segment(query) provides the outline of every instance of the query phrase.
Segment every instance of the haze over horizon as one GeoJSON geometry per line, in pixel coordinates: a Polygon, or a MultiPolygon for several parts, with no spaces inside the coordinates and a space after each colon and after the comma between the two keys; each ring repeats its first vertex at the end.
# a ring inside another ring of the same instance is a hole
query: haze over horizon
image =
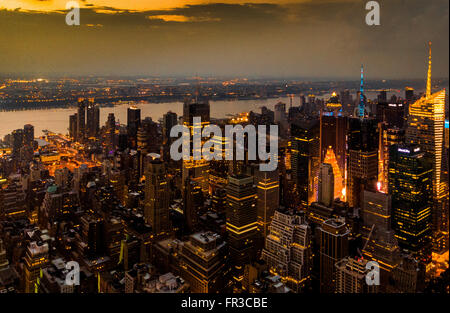
{"type": "Polygon", "coordinates": [[[10,0],[0,2],[0,73],[56,75],[175,76],[274,77],[301,77],[319,79],[330,78],[353,79],[358,75],[360,65],[364,63],[367,79],[424,79],[426,74],[428,40],[433,42],[433,78],[448,78],[449,59],[448,22],[449,3],[445,0],[431,0],[424,8],[422,0],[381,0],[381,26],[369,26],[365,25],[365,0],[294,0],[290,1],[250,0],[244,4],[234,0],[209,1],[195,0],[146,1],[104,0],[81,0],[81,26],[69,26],[65,25],[65,0],[10,0]]]}

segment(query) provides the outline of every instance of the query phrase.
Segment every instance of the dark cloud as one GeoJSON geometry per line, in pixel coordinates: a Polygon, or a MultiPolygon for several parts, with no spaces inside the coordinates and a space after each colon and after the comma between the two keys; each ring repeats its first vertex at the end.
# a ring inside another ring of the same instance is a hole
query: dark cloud
{"type": "Polygon", "coordinates": [[[135,11],[118,9],[110,7],[90,7],[81,10],[81,27],[72,27],[65,25],[65,11],[45,12],[0,11],[0,50],[2,54],[0,61],[0,71],[12,73],[45,73],[171,75],[189,75],[193,74],[263,76],[328,77],[350,78],[355,76],[361,63],[365,64],[368,77],[381,78],[424,77],[427,40],[433,40],[434,76],[448,77],[448,1],[397,0],[381,1],[381,26],[370,27],[365,24],[365,1],[331,1],[321,0],[282,5],[270,4],[220,4],[189,5],[168,10],[135,11]]]}

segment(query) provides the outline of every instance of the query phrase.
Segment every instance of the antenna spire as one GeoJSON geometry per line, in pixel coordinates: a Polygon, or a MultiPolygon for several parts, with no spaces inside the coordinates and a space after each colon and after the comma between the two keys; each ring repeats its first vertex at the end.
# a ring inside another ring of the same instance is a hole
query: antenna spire
{"type": "Polygon", "coordinates": [[[428,42],[429,50],[428,68],[427,78],[426,95],[427,98],[431,96],[431,75],[432,57],[432,53],[431,48],[432,42],[430,41],[428,42]]]}
{"type": "Polygon", "coordinates": [[[363,91],[364,93],[364,68],[362,64],[361,67],[361,78],[360,89],[360,93],[359,112],[359,116],[361,119],[364,118],[364,113],[365,109],[364,98],[363,91]]]}

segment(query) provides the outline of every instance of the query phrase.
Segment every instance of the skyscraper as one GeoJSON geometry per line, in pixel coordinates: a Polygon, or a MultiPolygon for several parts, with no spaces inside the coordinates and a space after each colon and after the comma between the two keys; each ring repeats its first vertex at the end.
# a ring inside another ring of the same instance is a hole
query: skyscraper
{"type": "Polygon", "coordinates": [[[132,106],[127,109],[127,128],[128,138],[130,145],[130,147],[136,149],[137,147],[137,134],[138,130],[141,125],[141,110],[134,106],[132,106]]]}
{"type": "Polygon", "coordinates": [[[332,205],[334,198],[334,178],[333,169],[331,165],[323,162],[320,166],[319,173],[318,197],[318,202],[323,204],[328,207],[332,205]]]}
{"type": "Polygon", "coordinates": [[[23,129],[17,129],[12,132],[12,156],[15,158],[19,158],[20,156],[21,150],[23,146],[24,138],[24,133],[23,129]]]}
{"type": "Polygon", "coordinates": [[[138,129],[137,136],[137,149],[139,153],[138,158],[139,173],[139,177],[141,177],[144,171],[144,165],[147,154],[151,153],[155,153],[159,155],[161,151],[161,145],[160,137],[158,131],[158,124],[152,121],[151,117],[147,117],[141,121],[141,125],[138,129]]]}
{"type": "Polygon", "coordinates": [[[41,269],[48,265],[49,261],[49,248],[48,243],[45,243],[33,241],[28,246],[26,250],[24,259],[23,280],[24,293],[31,293],[35,292],[35,285],[39,276],[41,269]]]}
{"type": "Polygon", "coordinates": [[[392,128],[395,127],[399,128],[403,128],[405,123],[405,108],[402,102],[390,103],[392,102],[383,102],[377,104],[377,110],[376,114],[378,121],[387,123],[388,127],[392,128]]]}
{"type": "Polygon", "coordinates": [[[78,249],[81,255],[89,257],[97,257],[102,255],[106,250],[105,232],[104,231],[105,221],[103,217],[96,213],[89,213],[82,216],[80,221],[81,227],[81,232],[78,245],[78,249]]]}
{"type": "Polygon", "coordinates": [[[336,271],[335,263],[348,255],[348,239],[350,232],[344,220],[332,218],[323,222],[319,229],[320,251],[319,249],[320,261],[320,291],[324,293],[335,293],[336,271]]]}
{"type": "MultiPolygon", "coordinates": [[[[346,164],[347,150],[346,146],[347,142],[348,122],[348,117],[339,113],[329,112],[323,112],[320,116],[320,155],[321,159],[320,162],[324,162],[325,159],[330,152],[327,150],[331,149],[336,159],[341,175],[341,180],[345,179],[346,164]]],[[[334,172],[335,176],[338,174],[334,172]]]]}
{"type": "Polygon", "coordinates": [[[357,207],[361,206],[361,194],[364,189],[371,189],[375,190],[378,177],[378,147],[379,143],[377,121],[372,118],[351,118],[349,121],[348,148],[348,178],[346,190],[348,202],[350,206],[357,207]]]}
{"type": "Polygon", "coordinates": [[[161,141],[158,139],[160,138],[158,130],[158,124],[149,117],[145,117],[147,118],[143,119],[137,133],[137,147],[141,154],[145,155],[149,153],[153,153],[160,154],[160,148],[161,141]]]}
{"type": "Polygon", "coordinates": [[[336,263],[336,293],[369,293],[376,292],[378,287],[377,285],[368,285],[366,282],[366,277],[369,273],[370,270],[366,268],[368,260],[362,259],[356,259],[348,257],[341,260],[336,263]]]}
{"type": "Polygon", "coordinates": [[[391,196],[385,193],[368,191],[366,190],[363,195],[362,218],[363,222],[361,226],[362,250],[362,254],[366,259],[378,262],[380,269],[380,290],[384,291],[389,282],[392,272],[398,265],[400,261],[400,251],[394,230],[392,228],[392,205],[391,196]]]}
{"type": "Polygon", "coordinates": [[[72,114],[74,115],[70,115],[69,120],[69,135],[72,139],[76,141],[77,139],[77,113],[72,114]]]}
{"type": "Polygon", "coordinates": [[[314,120],[305,120],[291,124],[291,149],[292,153],[291,158],[291,166],[293,174],[293,178],[297,185],[297,189],[299,194],[302,205],[305,207],[312,202],[315,201],[317,189],[317,180],[320,161],[320,152],[319,123],[314,120]]]}
{"type": "Polygon", "coordinates": [[[324,159],[323,162],[324,163],[330,164],[332,168],[334,180],[334,195],[333,199],[337,199],[338,198],[343,201],[345,201],[346,200],[345,189],[344,190],[345,182],[345,172],[346,174],[345,166],[343,171],[342,172],[340,168],[333,150],[330,148],[328,148],[324,159]]]}
{"type": "Polygon", "coordinates": [[[275,105],[274,112],[274,123],[279,125],[280,127],[280,133],[282,137],[286,132],[288,128],[288,121],[286,113],[286,104],[282,102],[280,102],[275,105]]]}
{"type": "Polygon", "coordinates": [[[55,185],[48,187],[41,206],[39,210],[39,223],[42,228],[51,229],[59,220],[74,218],[75,213],[79,212],[80,208],[80,202],[78,196],[78,194],[72,191],[67,192],[62,190],[55,185]]]}
{"type": "Polygon", "coordinates": [[[114,151],[116,146],[116,126],[114,113],[109,113],[108,116],[106,124],[106,136],[107,152],[109,153],[114,151]]]}
{"type": "Polygon", "coordinates": [[[410,87],[405,87],[405,97],[407,104],[409,104],[413,102],[414,98],[414,88],[410,87]]]}
{"type": "Polygon", "coordinates": [[[196,230],[198,223],[199,212],[204,202],[202,190],[198,183],[192,180],[188,177],[184,182],[183,197],[183,207],[184,217],[189,231],[192,232],[196,230]]]}
{"type": "Polygon", "coordinates": [[[227,271],[226,264],[226,244],[223,240],[220,235],[210,232],[199,232],[190,236],[188,241],[184,242],[181,252],[181,274],[189,283],[191,288],[191,292],[200,293],[214,293],[222,291],[226,280],[227,271]]]}
{"type": "Polygon", "coordinates": [[[227,222],[226,224],[228,235],[229,249],[231,266],[232,266],[231,272],[233,277],[233,282],[237,289],[240,285],[243,278],[245,264],[250,262],[254,256],[253,249],[254,242],[258,229],[256,204],[257,200],[256,189],[253,183],[253,177],[243,174],[229,175],[227,189],[227,199],[228,205],[226,215],[227,222]]]}
{"type": "Polygon", "coordinates": [[[0,218],[17,219],[21,219],[26,218],[27,214],[26,197],[22,184],[13,180],[6,188],[0,188],[0,218]]]}
{"type": "Polygon", "coordinates": [[[424,96],[409,106],[408,126],[406,132],[406,142],[410,144],[415,144],[420,146],[423,152],[427,154],[432,161],[433,171],[432,183],[433,189],[433,206],[432,213],[433,243],[434,249],[438,251],[443,251],[448,249],[448,210],[444,207],[445,199],[445,185],[441,182],[443,151],[443,140],[445,116],[445,89],[432,94],[431,85],[431,41],[429,44],[429,53],[427,83],[426,92],[424,96]]]}
{"type": "Polygon", "coordinates": [[[177,125],[178,123],[178,118],[176,113],[170,111],[163,115],[162,129],[163,143],[162,141],[163,147],[163,159],[166,161],[170,160],[170,146],[173,141],[176,138],[171,138],[170,136],[170,132],[173,126],[177,125]]]}
{"type": "Polygon", "coordinates": [[[312,264],[311,239],[311,230],[305,221],[304,217],[292,210],[280,209],[275,211],[272,221],[269,228],[270,231],[266,238],[265,247],[262,252],[261,258],[266,262],[270,271],[275,274],[280,275],[283,281],[292,289],[297,293],[309,282],[312,264]]]}
{"type": "Polygon", "coordinates": [[[431,233],[432,183],[432,166],[425,156],[425,153],[421,151],[421,147],[412,145],[392,145],[390,149],[389,178],[389,190],[392,195],[393,219],[393,224],[400,247],[407,249],[425,261],[430,261],[429,240],[431,233]]]}
{"type": "Polygon", "coordinates": [[[99,133],[100,117],[100,111],[99,106],[94,103],[94,99],[90,98],[88,102],[87,109],[87,115],[86,132],[88,137],[97,137],[98,133],[99,133]]]}
{"type": "Polygon", "coordinates": [[[361,67],[361,78],[360,87],[359,98],[360,96],[359,103],[359,112],[358,110],[359,115],[358,115],[360,118],[364,118],[365,114],[365,108],[364,89],[364,69],[362,64],[361,67]]]}
{"type": "Polygon", "coordinates": [[[78,99],[77,121],[77,141],[83,141],[85,137],[86,121],[86,103],[85,99],[81,98],[78,99]]]}
{"type": "Polygon", "coordinates": [[[256,170],[255,179],[257,186],[257,210],[258,224],[259,230],[264,238],[268,233],[268,228],[271,221],[273,217],[275,211],[279,206],[279,173],[277,169],[273,171],[262,171],[256,170]]]}
{"type": "MultiPolygon", "coordinates": [[[[201,160],[193,160],[193,153],[201,153],[201,147],[194,147],[192,139],[195,133],[201,133],[206,125],[210,125],[210,105],[208,100],[202,101],[188,99],[184,102],[183,109],[183,124],[189,128],[191,136],[190,143],[190,148],[191,160],[187,161],[183,160],[182,177],[183,182],[188,176],[192,180],[198,183],[204,192],[208,192],[208,175],[209,169],[208,162],[202,158],[201,160]],[[194,118],[196,117],[201,119],[201,125],[194,125],[194,118]]],[[[201,145],[203,145],[207,138],[201,137],[202,142],[201,145]]]]}
{"type": "Polygon", "coordinates": [[[397,127],[389,127],[387,122],[381,122],[378,124],[379,134],[379,141],[378,160],[379,164],[377,190],[387,193],[389,184],[388,182],[389,164],[389,148],[391,145],[404,143],[405,133],[404,129],[401,129],[397,127]]]}
{"type": "Polygon", "coordinates": [[[145,186],[145,198],[144,219],[152,228],[153,233],[157,236],[163,236],[169,232],[170,225],[169,216],[169,190],[167,182],[166,173],[164,163],[160,160],[157,159],[153,160],[149,160],[146,165],[145,176],[146,181],[145,186]]]}
{"type": "Polygon", "coordinates": [[[31,148],[33,147],[34,137],[34,126],[30,124],[26,124],[25,126],[24,124],[24,146],[31,148]]]}

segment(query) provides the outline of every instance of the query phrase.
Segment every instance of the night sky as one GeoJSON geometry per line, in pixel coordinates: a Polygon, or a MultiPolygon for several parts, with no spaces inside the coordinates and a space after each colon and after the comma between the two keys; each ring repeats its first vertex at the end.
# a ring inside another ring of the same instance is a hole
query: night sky
{"type": "Polygon", "coordinates": [[[65,21],[65,0],[0,0],[0,74],[65,75],[128,75],[173,76],[196,75],[258,77],[338,78],[346,79],[358,76],[360,65],[364,63],[367,78],[425,78],[427,62],[427,41],[433,41],[433,78],[448,78],[449,58],[449,0],[381,0],[381,26],[369,26],[365,25],[365,0],[302,0],[280,1],[266,0],[241,2],[232,0],[204,1],[160,0],[81,0],[81,26],[66,26],[65,21]]]}

